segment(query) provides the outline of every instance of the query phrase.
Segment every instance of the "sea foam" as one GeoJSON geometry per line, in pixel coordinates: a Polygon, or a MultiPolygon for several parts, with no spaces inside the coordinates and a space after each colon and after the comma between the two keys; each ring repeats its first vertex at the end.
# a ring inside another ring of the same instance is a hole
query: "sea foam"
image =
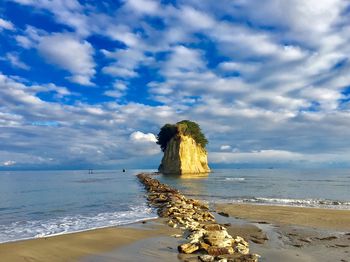
{"type": "Polygon", "coordinates": [[[131,206],[129,211],[104,212],[93,215],[81,215],[58,217],[45,220],[17,221],[7,225],[0,225],[0,243],[28,239],[46,237],[63,234],[83,231],[114,226],[122,225],[155,218],[157,217],[154,211],[145,204],[138,206],[131,206]]]}

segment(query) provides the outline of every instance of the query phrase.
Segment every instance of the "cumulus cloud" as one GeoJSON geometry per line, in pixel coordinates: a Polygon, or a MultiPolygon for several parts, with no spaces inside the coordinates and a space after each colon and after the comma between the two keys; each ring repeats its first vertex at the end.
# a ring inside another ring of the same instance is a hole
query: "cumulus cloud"
{"type": "Polygon", "coordinates": [[[136,12],[141,14],[154,15],[158,15],[159,13],[160,8],[158,3],[157,1],[149,0],[127,0],[126,3],[126,7],[136,12]]]}
{"type": "Polygon", "coordinates": [[[13,30],[15,29],[13,24],[12,23],[12,22],[5,20],[1,18],[0,19],[0,33],[3,30],[13,30]]]}
{"type": "Polygon", "coordinates": [[[131,133],[130,137],[131,141],[136,142],[152,142],[156,143],[157,141],[155,134],[149,133],[146,134],[139,131],[134,131],[136,132],[131,133]]]}
{"type": "Polygon", "coordinates": [[[71,81],[83,85],[93,85],[91,79],[95,73],[95,64],[93,59],[94,49],[89,42],[80,40],[70,34],[57,34],[59,33],[46,36],[42,37],[38,46],[38,50],[41,55],[50,63],[54,64],[64,69],[69,71],[72,75],[69,79],[71,81]]]}
{"type": "Polygon", "coordinates": [[[146,57],[142,51],[134,48],[132,49],[121,49],[111,52],[106,50],[102,50],[102,52],[106,57],[115,61],[101,70],[105,73],[114,76],[118,76],[122,78],[128,78],[135,77],[139,74],[135,70],[143,63],[147,63],[147,61],[151,61],[153,59],[146,57]]]}
{"type": "MultiPolygon", "coordinates": [[[[348,86],[350,82],[349,45],[350,25],[348,19],[349,2],[340,0],[308,1],[298,0],[284,1],[272,0],[262,1],[181,1],[171,3],[147,0],[127,0],[118,5],[106,2],[102,5],[64,0],[50,1],[14,0],[19,4],[36,8],[47,13],[61,28],[55,32],[46,32],[30,25],[8,32],[16,27],[0,21],[0,28],[16,40],[17,45],[29,52],[34,48],[49,63],[69,72],[68,81],[85,85],[95,84],[102,88],[94,93],[95,99],[83,92],[80,96],[75,94],[74,89],[53,83],[32,83],[30,79],[23,79],[18,69],[18,76],[0,75],[1,94],[0,127],[14,127],[10,133],[7,128],[0,131],[7,141],[12,141],[0,155],[0,163],[13,159],[17,164],[33,162],[50,165],[67,165],[76,162],[92,165],[94,159],[106,165],[139,160],[142,155],[156,158],[160,156],[154,135],[164,123],[188,119],[199,122],[209,139],[208,151],[211,161],[218,163],[292,161],[296,163],[315,162],[346,162],[350,147],[346,131],[350,123],[348,86]],[[44,149],[39,145],[44,139],[53,150],[44,149]],[[65,134],[69,134],[66,148],[56,142],[66,140],[65,134]],[[29,143],[27,136],[35,136],[29,143]],[[38,126],[32,123],[47,123],[38,126]],[[69,156],[68,161],[61,156],[69,156]],[[33,152],[28,148],[37,148],[33,152]]],[[[15,68],[31,67],[31,63],[22,65],[18,54],[9,60],[15,68]]]]}
{"type": "Polygon", "coordinates": [[[124,96],[125,96],[126,92],[128,88],[126,83],[121,81],[117,81],[113,83],[113,88],[104,92],[104,95],[107,96],[112,97],[118,99],[124,96]]]}
{"type": "Polygon", "coordinates": [[[130,139],[131,144],[133,144],[132,150],[134,150],[133,154],[142,155],[155,155],[160,153],[160,150],[158,145],[156,144],[157,140],[155,135],[151,133],[144,133],[140,131],[135,131],[130,134],[129,140],[130,139]]]}
{"type": "Polygon", "coordinates": [[[33,6],[34,8],[47,10],[54,15],[54,19],[59,23],[66,25],[76,30],[76,32],[80,35],[86,36],[90,34],[91,30],[91,26],[89,23],[87,16],[83,13],[84,7],[76,0],[58,0],[54,1],[38,0],[13,0],[13,1],[23,5],[33,6]]]}

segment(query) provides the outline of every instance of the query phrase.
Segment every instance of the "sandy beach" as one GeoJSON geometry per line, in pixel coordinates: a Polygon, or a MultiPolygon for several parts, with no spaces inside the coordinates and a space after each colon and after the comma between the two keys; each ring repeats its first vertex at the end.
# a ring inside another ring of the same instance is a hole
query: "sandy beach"
{"type": "MultiPolygon", "coordinates": [[[[225,223],[230,234],[242,236],[248,240],[252,251],[261,255],[261,261],[285,261],[289,262],[300,261],[349,261],[350,251],[350,229],[349,225],[350,211],[323,209],[246,205],[219,204],[215,206],[216,211],[215,215],[220,223],[225,223]],[[217,214],[220,212],[228,213],[229,217],[217,214]]],[[[180,230],[171,228],[164,224],[164,220],[157,219],[143,223],[137,223],[123,226],[101,229],[37,239],[0,244],[0,252],[2,261],[81,261],[85,262],[100,261],[177,261],[186,260],[186,256],[178,255],[177,246],[182,240],[171,236],[175,234],[181,234],[180,230]]]]}
{"type": "Polygon", "coordinates": [[[215,206],[217,210],[228,213],[232,216],[257,221],[263,221],[287,225],[293,225],[310,227],[328,229],[337,230],[341,231],[346,230],[350,231],[350,210],[323,209],[317,208],[292,207],[282,206],[253,205],[247,204],[219,204],[215,206]]]}
{"type": "Polygon", "coordinates": [[[217,204],[215,207],[217,212],[222,212],[251,227],[258,227],[260,230],[259,234],[245,230],[242,234],[251,244],[251,249],[262,256],[261,261],[280,262],[278,261],[297,262],[303,261],[308,262],[325,261],[329,262],[338,261],[346,262],[350,260],[350,210],[323,209],[280,206],[252,205],[246,204],[217,204]]]}
{"type": "Polygon", "coordinates": [[[77,261],[90,255],[105,253],[131,244],[137,241],[159,237],[166,237],[179,232],[179,230],[173,229],[160,222],[162,220],[147,221],[144,225],[142,222],[123,226],[91,230],[83,232],[73,233],[49,237],[0,244],[1,261],[52,261],[56,262],[61,261],[77,261]]]}

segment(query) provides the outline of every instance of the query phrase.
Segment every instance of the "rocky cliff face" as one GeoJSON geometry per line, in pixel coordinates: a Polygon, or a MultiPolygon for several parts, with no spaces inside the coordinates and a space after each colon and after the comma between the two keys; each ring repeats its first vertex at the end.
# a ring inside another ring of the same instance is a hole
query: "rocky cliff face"
{"type": "Polygon", "coordinates": [[[210,169],[208,165],[207,156],[207,152],[202,146],[198,145],[192,137],[180,134],[172,138],[169,142],[166,149],[160,166],[159,167],[159,171],[163,173],[189,174],[202,173],[209,173],[210,169]]]}

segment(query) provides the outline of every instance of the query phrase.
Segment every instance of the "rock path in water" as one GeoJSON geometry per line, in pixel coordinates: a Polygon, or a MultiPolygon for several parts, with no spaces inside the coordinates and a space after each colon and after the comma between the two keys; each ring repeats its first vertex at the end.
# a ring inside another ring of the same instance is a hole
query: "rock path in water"
{"type": "Polygon", "coordinates": [[[228,234],[227,230],[224,226],[217,223],[214,216],[210,213],[207,205],[197,200],[187,198],[177,190],[165,184],[161,183],[156,179],[152,178],[150,174],[142,173],[137,176],[140,181],[144,185],[148,192],[147,199],[152,206],[157,208],[159,216],[167,219],[167,224],[174,228],[179,228],[183,230],[186,243],[182,244],[178,246],[178,252],[186,254],[196,254],[196,257],[188,257],[184,260],[191,261],[200,261],[209,262],[213,261],[228,262],[256,262],[260,256],[256,254],[249,254],[249,244],[242,237],[238,236],[234,237],[228,234]]]}

